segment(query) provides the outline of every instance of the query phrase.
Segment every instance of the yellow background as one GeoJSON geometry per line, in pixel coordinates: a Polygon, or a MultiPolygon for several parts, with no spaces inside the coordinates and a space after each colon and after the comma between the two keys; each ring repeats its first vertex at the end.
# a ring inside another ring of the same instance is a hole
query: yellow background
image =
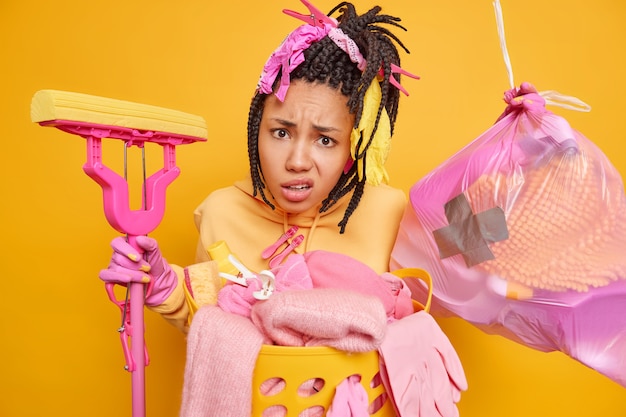
{"type": "MultiPolygon", "coordinates": [[[[298,0],[247,1],[166,1],[162,0],[56,1],[3,0],[0,4],[0,36],[2,59],[0,116],[2,123],[0,213],[2,236],[0,416],[130,416],[130,375],[123,370],[123,356],[118,338],[119,312],[108,300],[96,273],[107,265],[114,232],[103,217],[100,188],[81,171],[85,156],[84,139],[30,123],[29,102],[35,90],[50,88],[87,93],[168,107],[203,116],[209,125],[210,142],[178,147],[178,161],[183,173],[169,189],[167,212],[155,235],[169,261],[184,265],[192,262],[196,238],[191,211],[209,191],[231,183],[246,173],[246,119],[249,101],[265,59],[297,22],[281,13],[282,8],[305,10],[298,0]]],[[[409,32],[401,35],[411,52],[402,65],[423,79],[402,81],[412,94],[402,104],[388,168],[393,184],[404,190],[490,126],[503,109],[502,93],[510,87],[500,50],[491,0],[405,1],[380,0],[385,12],[401,16],[409,32]]],[[[626,3],[619,0],[511,0],[502,2],[509,51],[516,83],[531,81],[541,90],[551,89],[580,98],[594,108],[589,114],[551,108],[596,143],[625,177],[624,98],[626,94],[626,3]]],[[[539,353],[497,336],[489,336],[458,319],[439,320],[462,358],[470,385],[459,405],[462,417],[622,416],[626,415],[626,389],[560,353],[539,353]]],[[[185,352],[183,336],[153,313],[146,313],[147,341],[152,361],[146,370],[148,416],[175,416],[179,405],[185,352]]],[[[316,5],[327,12],[335,1],[319,0],[316,5]]],[[[362,12],[374,2],[356,0],[362,12]]],[[[119,162],[121,151],[110,158],[119,162]]]]}

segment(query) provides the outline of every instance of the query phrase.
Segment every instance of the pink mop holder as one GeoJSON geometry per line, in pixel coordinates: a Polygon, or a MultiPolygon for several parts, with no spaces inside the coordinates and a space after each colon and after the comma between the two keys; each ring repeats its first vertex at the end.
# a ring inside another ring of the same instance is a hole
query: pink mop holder
{"type": "MultiPolygon", "coordinates": [[[[166,189],[179,175],[180,170],[176,165],[175,146],[207,140],[203,138],[177,134],[104,125],[94,123],[60,120],[52,120],[38,123],[43,126],[49,126],[86,138],[87,148],[87,160],[83,167],[84,172],[102,187],[103,194],[104,212],[108,222],[119,232],[127,235],[128,241],[140,254],[144,251],[136,244],[136,237],[152,232],[162,220],[165,211],[166,189]],[[163,168],[153,174],[145,180],[142,210],[130,210],[129,188],[126,180],[102,163],[102,142],[104,138],[122,139],[127,147],[135,146],[143,147],[146,141],[160,144],[163,149],[163,168]]],[[[142,417],[146,415],[145,392],[145,367],[149,362],[144,336],[144,305],[146,284],[138,283],[129,283],[126,299],[119,301],[114,293],[114,284],[105,284],[108,297],[121,309],[122,323],[119,332],[126,363],[125,368],[132,374],[132,417],[142,417]]]]}

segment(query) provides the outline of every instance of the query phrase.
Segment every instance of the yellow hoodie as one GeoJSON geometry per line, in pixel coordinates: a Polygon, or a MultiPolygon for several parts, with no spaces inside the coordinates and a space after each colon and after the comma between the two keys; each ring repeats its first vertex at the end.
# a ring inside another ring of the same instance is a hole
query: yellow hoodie
{"type": "MultiPolygon", "coordinates": [[[[250,179],[237,182],[232,186],[214,191],[194,210],[195,223],[200,235],[196,257],[197,264],[184,268],[172,264],[179,277],[179,286],[162,305],[152,308],[182,330],[186,332],[193,309],[205,304],[215,304],[222,281],[218,274],[217,263],[211,260],[206,249],[217,241],[225,241],[235,256],[249,269],[256,272],[269,268],[269,259],[262,259],[261,252],[274,243],[292,226],[299,227],[295,235],[303,235],[304,241],[294,249],[296,254],[319,249],[348,255],[368,265],[379,273],[388,271],[390,254],[394,244],[400,221],[406,206],[406,197],[402,191],[385,185],[374,186],[366,185],[359,205],[350,218],[344,233],[340,235],[338,224],[342,219],[352,193],[346,195],[325,213],[319,213],[319,206],[305,213],[290,214],[277,207],[273,210],[259,198],[252,196],[252,185],[250,179]]],[[[287,245],[283,244],[275,253],[280,253],[287,245]]]]}

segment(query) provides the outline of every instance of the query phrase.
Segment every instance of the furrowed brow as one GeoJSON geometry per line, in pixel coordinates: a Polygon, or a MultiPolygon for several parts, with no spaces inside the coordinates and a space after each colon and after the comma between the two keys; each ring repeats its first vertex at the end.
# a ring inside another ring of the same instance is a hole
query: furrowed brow
{"type": "MultiPolygon", "coordinates": [[[[339,131],[340,129],[330,126],[312,125],[313,128],[322,133],[326,133],[335,132],[339,131]]],[[[291,121],[279,118],[272,118],[273,121],[283,126],[288,127],[297,127],[296,123],[291,121]]]]}
{"type": "Polygon", "coordinates": [[[314,128],[318,131],[323,133],[336,132],[340,130],[334,127],[328,126],[313,125],[314,128]]]}
{"type": "Polygon", "coordinates": [[[287,127],[295,127],[296,125],[296,123],[284,119],[276,118],[272,118],[273,121],[276,122],[281,125],[287,127]]]}

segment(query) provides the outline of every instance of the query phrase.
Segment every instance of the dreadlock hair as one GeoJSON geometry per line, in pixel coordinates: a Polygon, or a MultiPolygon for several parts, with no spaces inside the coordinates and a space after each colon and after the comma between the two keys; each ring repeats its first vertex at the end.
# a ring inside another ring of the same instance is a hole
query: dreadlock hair
{"type": "MultiPolygon", "coordinates": [[[[348,220],[357,207],[363,194],[366,180],[365,169],[366,154],[377,129],[383,109],[388,113],[392,135],[398,110],[399,90],[390,84],[389,77],[394,76],[399,83],[399,75],[391,73],[391,64],[401,65],[396,43],[408,54],[408,50],[392,31],[379,25],[384,23],[407,31],[399,22],[401,18],[380,14],[381,7],[376,6],[363,15],[358,15],[353,4],[345,1],[336,6],[329,12],[329,16],[339,10],[340,14],[337,18],[339,28],[356,43],[367,64],[363,73],[350,59],[349,55],[341,49],[327,36],[312,44],[303,52],[305,60],[289,74],[291,81],[299,79],[312,83],[324,83],[338,90],[349,99],[347,104],[350,110],[355,116],[355,128],[358,127],[362,114],[365,93],[371,82],[379,82],[382,95],[372,134],[368,139],[361,136],[357,144],[354,160],[362,159],[363,175],[360,179],[357,170],[358,163],[354,163],[349,171],[343,173],[335,186],[323,202],[320,209],[321,213],[326,211],[345,195],[354,190],[339,226],[340,233],[344,233],[348,220]],[[382,81],[378,78],[381,68],[383,73],[382,81]]],[[[273,209],[275,208],[264,193],[265,185],[258,154],[258,136],[266,95],[257,92],[252,99],[248,120],[248,150],[252,182],[255,196],[259,193],[264,202],[273,209]]],[[[274,82],[274,90],[276,89],[281,77],[280,72],[274,82]]]]}

